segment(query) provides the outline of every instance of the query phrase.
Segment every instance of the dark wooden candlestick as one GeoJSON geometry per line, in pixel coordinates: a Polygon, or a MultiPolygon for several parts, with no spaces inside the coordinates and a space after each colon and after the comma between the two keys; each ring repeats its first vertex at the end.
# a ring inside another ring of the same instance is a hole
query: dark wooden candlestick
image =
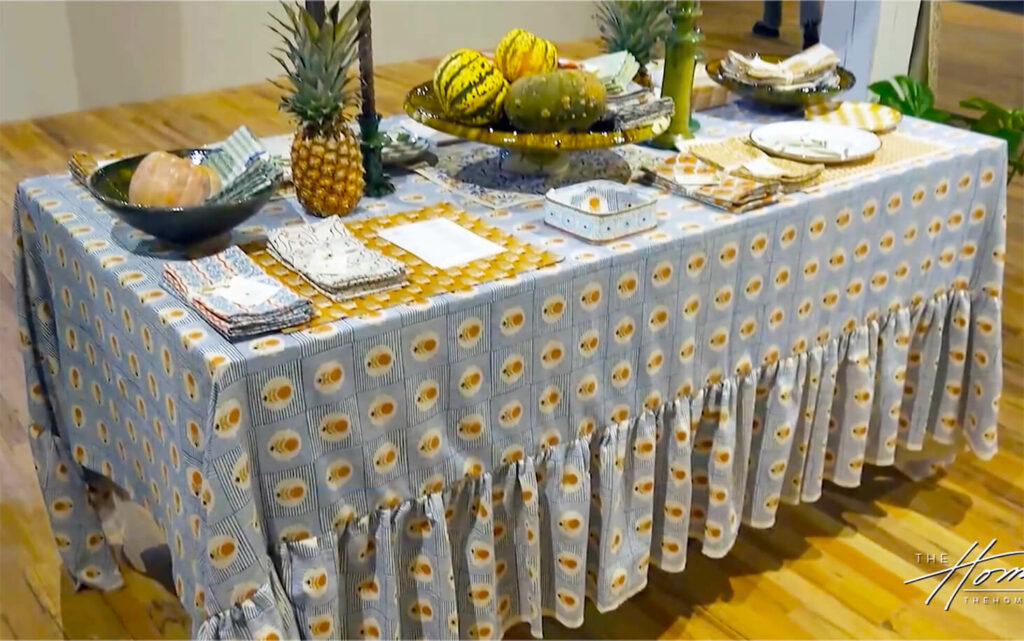
{"type": "Polygon", "coordinates": [[[364,169],[365,195],[379,197],[392,193],[395,189],[384,170],[381,153],[384,140],[379,131],[380,115],[376,112],[374,86],[371,13],[369,0],[357,0],[358,8],[357,19],[359,24],[358,33],[358,49],[362,106],[359,118],[364,169]]]}
{"type": "Polygon", "coordinates": [[[316,21],[318,25],[322,25],[326,17],[326,9],[324,0],[305,0],[305,6],[306,10],[310,15],[316,21]]]}

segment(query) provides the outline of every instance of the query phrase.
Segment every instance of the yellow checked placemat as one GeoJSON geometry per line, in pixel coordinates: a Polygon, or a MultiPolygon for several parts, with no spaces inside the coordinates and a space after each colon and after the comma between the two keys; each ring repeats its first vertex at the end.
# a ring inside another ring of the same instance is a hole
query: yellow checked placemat
{"type": "Polygon", "coordinates": [[[523,242],[511,234],[486,222],[479,216],[470,214],[447,203],[440,203],[422,209],[345,222],[350,232],[367,246],[403,262],[406,267],[406,283],[399,287],[339,302],[330,298],[268,252],[263,244],[242,245],[242,250],[269,274],[298,294],[312,300],[317,314],[309,323],[286,330],[290,332],[328,323],[348,317],[375,315],[387,308],[400,304],[425,302],[432,295],[470,290],[476,285],[506,278],[556,264],[562,257],[523,242]],[[377,230],[433,218],[446,218],[468,230],[504,248],[502,253],[448,269],[438,269],[378,235],[377,230]]]}

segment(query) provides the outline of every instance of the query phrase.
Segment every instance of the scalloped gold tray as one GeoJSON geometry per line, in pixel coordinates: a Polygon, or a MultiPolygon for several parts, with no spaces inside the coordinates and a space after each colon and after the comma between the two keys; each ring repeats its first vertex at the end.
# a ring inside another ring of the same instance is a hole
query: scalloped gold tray
{"type": "Polygon", "coordinates": [[[411,89],[406,96],[403,106],[408,115],[418,122],[443,132],[469,140],[527,152],[557,152],[611,147],[648,140],[660,134],[667,128],[669,121],[668,117],[631,127],[609,131],[565,132],[535,133],[516,131],[501,125],[482,127],[464,125],[447,119],[434,93],[432,81],[427,81],[411,89]]]}

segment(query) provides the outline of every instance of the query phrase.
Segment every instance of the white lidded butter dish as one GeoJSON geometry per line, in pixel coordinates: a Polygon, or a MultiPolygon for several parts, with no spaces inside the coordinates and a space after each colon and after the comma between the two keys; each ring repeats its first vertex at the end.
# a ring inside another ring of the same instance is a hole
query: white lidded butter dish
{"type": "Polygon", "coordinates": [[[625,185],[607,180],[595,180],[550,190],[546,193],[546,223],[588,241],[595,242],[607,242],[650,229],[658,225],[655,213],[655,200],[625,185]]]}

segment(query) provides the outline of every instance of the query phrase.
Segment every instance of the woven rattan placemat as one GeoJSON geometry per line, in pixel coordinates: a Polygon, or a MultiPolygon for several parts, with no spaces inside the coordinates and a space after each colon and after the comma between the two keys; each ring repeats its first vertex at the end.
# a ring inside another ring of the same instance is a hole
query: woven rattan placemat
{"type": "Polygon", "coordinates": [[[314,287],[299,274],[282,263],[268,252],[263,244],[258,243],[242,246],[243,251],[268,273],[296,293],[313,301],[316,314],[308,323],[285,331],[296,331],[350,317],[375,316],[382,310],[399,304],[422,303],[432,295],[469,290],[478,284],[499,280],[555,264],[561,259],[558,255],[537,248],[518,239],[513,235],[447,203],[440,203],[422,209],[345,222],[346,227],[367,246],[403,262],[407,270],[406,283],[400,287],[339,302],[332,299],[314,287]],[[377,231],[384,228],[432,218],[445,218],[506,249],[502,253],[448,269],[435,268],[412,254],[378,236],[377,231]]]}
{"type": "Polygon", "coordinates": [[[946,148],[940,144],[900,133],[894,132],[878,136],[882,142],[882,146],[871,159],[856,162],[826,166],[818,176],[805,185],[804,190],[808,191],[864,174],[876,172],[902,163],[945,150],[946,148]]]}
{"type": "MultiPolygon", "coordinates": [[[[894,132],[878,136],[883,144],[872,158],[861,161],[841,164],[825,165],[818,175],[797,187],[803,191],[813,191],[822,187],[861,175],[878,171],[946,149],[941,144],[894,132]]],[[[738,164],[762,153],[750,144],[748,136],[737,136],[710,143],[694,143],[692,148],[705,149],[715,146],[720,156],[734,164],[738,164]],[[750,154],[738,153],[749,147],[750,154]]],[[[805,164],[789,160],[772,158],[782,166],[790,167],[805,164]]]]}

